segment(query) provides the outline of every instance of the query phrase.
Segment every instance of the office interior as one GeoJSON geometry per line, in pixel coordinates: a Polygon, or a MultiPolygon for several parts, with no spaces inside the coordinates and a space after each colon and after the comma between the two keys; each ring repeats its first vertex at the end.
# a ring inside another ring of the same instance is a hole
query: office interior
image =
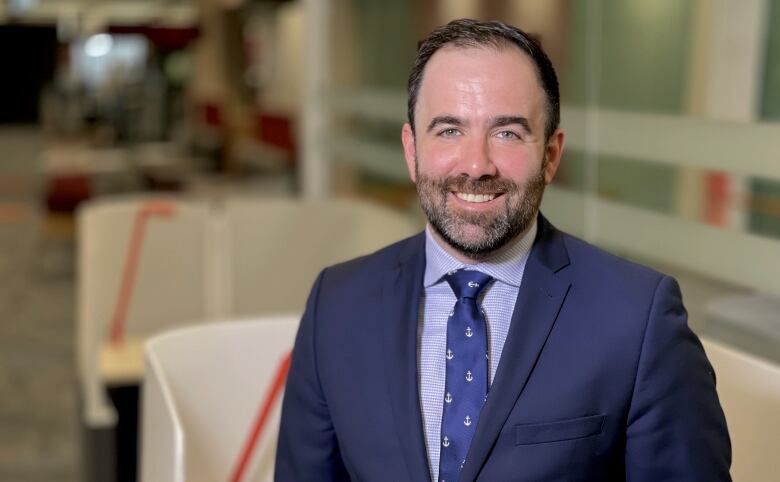
{"type": "MultiPolygon", "coordinates": [[[[720,385],[756,393],[724,400],[734,443],[734,480],[773,481],[773,457],[749,458],[755,444],[770,455],[780,449],[780,147],[780,2],[769,0],[395,0],[1,0],[0,9],[0,243],[0,308],[0,481],[140,480],[145,439],[136,429],[144,422],[138,385],[149,371],[146,341],[180,327],[299,315],[315,274],[327,264],[361,254],[422,229],[425,223],[403,160],[399,134],[406,115],[406,81],[418,41],[437,26],[461,17],[506,21],[534,34],[551,58],[560,78],[566,148],[560,171],[545,195],[541,210],[558,227],[610,251],[675,276],[680,283],[691,327],[713,346],[743,363],[738,369],[715,363],[720,385]],[[272,269],[304,267],[288,280],[295,288],[261,300],[254,289],[272,269]]],[[[273,426],[271,422],[243,480],[271,480],[273,426]]],[[[202,480],[226,480],[229,474],[207,474],[202,480]]],[[[222,466],[235,467],[235,451],[222,466]]],[[[254,413],[238,425],[250,427],[254,413]]],[[[251,396],[264,397],[262,385],[251,396]]]]}

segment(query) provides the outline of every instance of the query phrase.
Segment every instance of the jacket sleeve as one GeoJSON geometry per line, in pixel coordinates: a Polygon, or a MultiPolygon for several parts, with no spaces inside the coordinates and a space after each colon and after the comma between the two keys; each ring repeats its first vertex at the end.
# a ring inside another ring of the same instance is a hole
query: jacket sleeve
{"type": "Polygon", "coordinates": [[[673,278],[663,277],[657,286],[649,313],[643,341],[627,423],[627,435],[625,456],[626,480],[631,482],[672,481],[704,481],[709,482],[730,481],[731,447],[725,419],[715,388],[715,375],[699,340],[687,325],[687,314],[683,306],[679,286],[673,278]]]}
{"type": "Polygon", "coordinates": [[[325,271],[318,276],[311,293],[297,334],[285,390],[277,449],[274,480],[278,482],[331,481],[349,480],[340,453],[337,439],[330,415],[330,411],[321,386],[318,372],[316,351],[317,309],[318,299],[325,271]]]}

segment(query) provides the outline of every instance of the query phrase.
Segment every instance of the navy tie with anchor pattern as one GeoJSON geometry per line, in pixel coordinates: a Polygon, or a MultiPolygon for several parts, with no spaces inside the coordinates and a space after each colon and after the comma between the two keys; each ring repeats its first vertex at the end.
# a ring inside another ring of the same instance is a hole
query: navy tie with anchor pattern
{"type": "Polygon", "coordinates": [[[448,321],[447,332],[445,395],[441,429],[441,450],[439,470],[439,478],[441,482],[455,482],[466,457],[477,423],[479,414],[487,396],[488,374],[487,334],[486,321],[477,301],[479,294],[491,282],[492,277],[479,271],[459,270],[445,276],[457,299],[448,321]]]}

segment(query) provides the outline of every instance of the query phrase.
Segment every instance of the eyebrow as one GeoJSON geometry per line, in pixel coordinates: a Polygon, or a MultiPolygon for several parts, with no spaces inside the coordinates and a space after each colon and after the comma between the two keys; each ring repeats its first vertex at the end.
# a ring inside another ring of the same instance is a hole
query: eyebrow
{"type": "MultiPolygon", "coordinates": [[[[517,116],[510,115],[506,116],[499,116],[492,118],[490,124],[492,128],[513,125],[520,125],[527,133],[531,134],[532,130],[529,122],[527,118],[522,116],[517,116]]],[[[432,131],[436,126],[443,125],[462,126],[466,123],[461,118],[449,115],[442,115],[433,118],[427,127],[427,132],[432,131]]]]}
{"type": "Polygon", "coordinates": [[[492,127],[501,127],[516,124],[522,126],[525,131],[530,135],[532,131],[530,124],[527,118],[522,116],[498,116],[493,118],[491,124],[492,127]]]}
{"type": "Polygon", "coordinates": [[[426,132],[430,132],[437,126],[443,124],[457,126],[461,126],[464,124],[463,120],[457,117],[449,115],[445,115],[441,116],[437,116],[432,119],[427,128],[426,132]]]}

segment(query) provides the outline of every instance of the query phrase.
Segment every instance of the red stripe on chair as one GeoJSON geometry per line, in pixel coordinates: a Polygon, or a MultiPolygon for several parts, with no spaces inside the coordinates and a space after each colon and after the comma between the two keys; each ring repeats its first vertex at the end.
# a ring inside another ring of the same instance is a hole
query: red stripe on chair
{"type": "Polygon", "coordinates": [[[285,383],[291,360],[291,353],[287,353],[279,364],[272,384],[269,388],[257,417],[250,433],[245,443],[229,481],[232,482],[240,482],[244,475],[266,425],[268,417],[276,402],[277,402],[285,383]]]}
{"type": "Polygon", "coordinates": [[[127,314],[133,290],[140,257],[141,248],[145,235],[145,229],[148,219],[153,216],[171,218],[175,211],[173,203],[161,201],[151,201],[140,206],[136,214],[123,272],[122,279],[117,298],[111,324],[111,343],[120,344],[124,338],[124,331],[127,314]]]}

